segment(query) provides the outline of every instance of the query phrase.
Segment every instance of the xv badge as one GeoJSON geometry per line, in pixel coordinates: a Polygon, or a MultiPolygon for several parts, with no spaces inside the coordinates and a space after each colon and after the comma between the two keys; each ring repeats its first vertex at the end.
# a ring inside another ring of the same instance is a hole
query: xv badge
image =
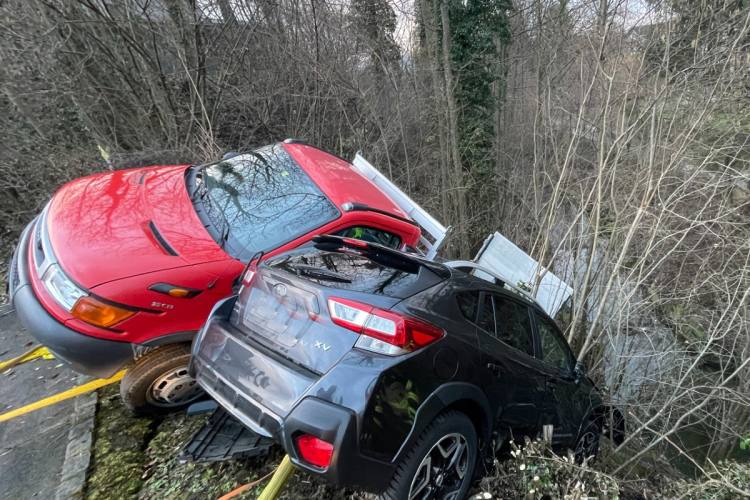
{"type": "Polygon", "coordinates": [[[322,350],[327,351],[331,348],[330,345],[324,343],[319,341],[317,341],[314,343],[314,347],[322,350]]]}

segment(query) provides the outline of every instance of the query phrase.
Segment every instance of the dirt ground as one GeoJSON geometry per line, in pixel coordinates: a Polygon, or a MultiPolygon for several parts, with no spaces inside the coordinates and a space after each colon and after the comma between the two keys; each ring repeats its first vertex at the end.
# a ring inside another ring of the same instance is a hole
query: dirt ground
{"type": "MultiPolygon", "coordinates": [[[[197,463],[181,460],[182,449],[203,424],[208,416],[186,416],[183,412],[159,418],[133,418],[122,405],[115,385],[101,390],[97,412],[92,461],[87,480],[85,497],[94,500],[129,498],[150,499],[174,498],[195,499],[217,498],[244,484],[251,482],[272,472],[283,457],[283,452],[277,447],[267,457],[242,460],[232,460],[216,463],[197,463]]],[[[293,499],[304,498],[363,499],[369,496],[354,491],[334,489],[302,471],[296,470],[286,487],[281,498],[293,499]]],[[[264,483],[236,498],[255,498],[262,490],[264,483]]]]}

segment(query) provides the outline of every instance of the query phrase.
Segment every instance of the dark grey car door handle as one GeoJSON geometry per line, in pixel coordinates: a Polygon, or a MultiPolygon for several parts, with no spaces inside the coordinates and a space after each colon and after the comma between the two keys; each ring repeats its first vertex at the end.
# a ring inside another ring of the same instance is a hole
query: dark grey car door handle
{"type": "Polygon", "coordinates": [[[486,367],[495,375],[498,376],[502,374],[503,372],[502,368],[500,365],[493,363],[487,363],[486,367]]]}

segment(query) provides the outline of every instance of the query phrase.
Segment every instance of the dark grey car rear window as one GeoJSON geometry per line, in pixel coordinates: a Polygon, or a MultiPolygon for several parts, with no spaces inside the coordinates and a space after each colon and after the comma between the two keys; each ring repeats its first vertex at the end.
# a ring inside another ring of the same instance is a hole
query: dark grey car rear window
{"type": "Polygon", "coordinates": [[[412,273],[382,265],[364,256],[352,253],[330,252],[312,249],[311,250],[282,255],[267,262],[270,267],[281,269],[297,275],[320,285],[345,290],[370,293],[400,299],[409,297],[444,280],[425,267],[417,266],[418,272],[412,273]]]}

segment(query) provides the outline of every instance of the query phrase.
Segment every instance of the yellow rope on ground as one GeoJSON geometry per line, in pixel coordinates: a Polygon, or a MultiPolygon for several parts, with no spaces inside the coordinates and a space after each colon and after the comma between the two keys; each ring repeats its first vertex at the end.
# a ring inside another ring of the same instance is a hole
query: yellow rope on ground
{"type": "Polygon", "coordinates": [[[245,484],[238,487],[226,494],[220,497],[219,500],[229,500],[253,488],[272,476],[275,472],[275,470],[262,477],[254,481],[245,484]]]}
{"type": "Polygon", "coordinates": [[[277,499],[282,489],[289,478],[294,471],[294,467],[291,462],[288,455],[285,455],[283,459],[275,471],[273,476],[259,496],[257,500],[273,500],[277,499]]]}
{"type": "Polygon", "coordinates": [[[288,455],[285,455],[281,462],[274,471],[256,480],[241,486],[218,498],[218,500],[230,500],[243,493],[253,488],[273,475],[270,482],[261,493],[257,500],[276,500],[286,482],[295,469],[289,459],[288,455]]]}
{"type": "Polygon", "coordinates": [[[54,356],[46,347],[38,346],[14,358],[4,361],[0,361],[0,372],[4,371],[37,358],[54,359],[54,356]]]}
{"type": "Polygon", "coordinates": [[[106,379],[97,379],[54,395],[48,397],[14,410],[0,414],[0,422],[4,422],[28,413],[89,392],[116,382],[122,379],[126,371],[122,370],[111,377],[106,379]]]}

